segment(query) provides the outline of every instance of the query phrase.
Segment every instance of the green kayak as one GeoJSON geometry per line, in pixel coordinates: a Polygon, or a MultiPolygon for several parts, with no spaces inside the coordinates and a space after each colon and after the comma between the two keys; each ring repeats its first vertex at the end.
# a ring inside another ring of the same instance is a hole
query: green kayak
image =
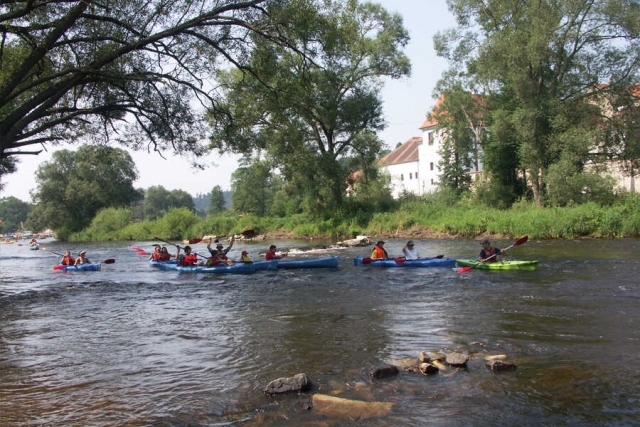
{"type": "Polygon", "coordinates": [[[511,261],[489,262],[482,262],[472,259],[457,259],[456,262],[461,267],[473,267],[477,269],[490,270],[524,270],[531,271],[536,270],[539,261],[511,261]]]}

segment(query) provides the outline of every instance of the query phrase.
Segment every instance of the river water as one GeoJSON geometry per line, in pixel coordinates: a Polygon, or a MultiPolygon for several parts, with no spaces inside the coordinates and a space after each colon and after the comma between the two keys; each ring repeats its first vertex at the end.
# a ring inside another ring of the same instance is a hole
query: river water
{"type": "MultiPolygon", "coordinates": [[[[68,245],[74,254],[85,248],[93,261],[115,258],[115,264],[104,264],[101,272],[65,273],[51,270],[58,258],[49,251],[30,251],[27,246],[0,245],[0,426],[349,426],[491,426],[498,425],[609,426],[640,425],[640,240],[530,241],[509,251],[509,259],[540,259],[537,272],[489,272],[477,270],[458,275],[454,268],[380,269],[353,265],[353,256],[369,254],[371,247],[306,252],[294,257],[340,255],[339,269],[265,271],[250,275],[224,276],[158,271],[131,249],[132,244],[151,249],[149,242],[68,245]],[[404,371],[392,379],[372,380],[368,376],[375,367],[417,357],[420,351],[470,353],[467,369],[448,369],[430,377],[404,371]],[[361,420],[337,414],[318,413],[307,404],[316,393],[361,401],[394,403],[389,415],[361,420]],[[271,380],[306,372],[314,385],[308,393],[268,396],[262,391],[271,380]],[[515,372],[491,373],[484,357],[501,355],[519,367],[515,372]]],[[[454,258],[475,257],[481,248],[475,240],[416,240],[422,256],[442,254],[454,258]]],[[[272,242],[237,243],[230,255],[235,258],[245,248],[255,260],[272,242]]],[[[399,255],[404,241],[392,240],[385,245],[391,256],[399,255]]],[[[277,241],[279,247],[306,249],[308,241],[277,241]]],[[[41,246],[59,253],[68,246],[45,241],[41,246]]],[[[498,241],[496,245],[504,248],[514,241],[498,241]]]]}

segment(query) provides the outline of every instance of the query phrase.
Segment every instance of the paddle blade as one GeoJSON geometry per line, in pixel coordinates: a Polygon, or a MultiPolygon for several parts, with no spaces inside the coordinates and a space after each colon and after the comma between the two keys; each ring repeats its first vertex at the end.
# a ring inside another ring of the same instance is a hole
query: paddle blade
{"type": "Polygon", "coordinates": [[[435,259],[441,259],[445,256],[443,255],[438,255],[433,257],[435,259]]]}
{"type": "Polygon", "coordinates": [[[522,244],[528,241],[528,236],[525,236],[521,238],[514,243],[514,246],[517,246],[522,244]]]}
{"type": "Polygon", "coordinates": [[[115,263],[115,259],[107,259],[102,261],[103,264],[111,264],[115,263]]]}
{"type": "Polygon", "coordinates": [[[461,268],[456,271],[458,273],[465,273],[470,271],[475,267],[473,266],[469,266],[461,268]]]}
{"type": "Polygon", "coordinates": [[[145,250],[137,246],[132,246],[131,249],[137,251],[143,251],[145,250]]]}
{"type": "Polygon", "coordinates": [[[362,263],[363,265],[368,264],[370,264],[372,261],[373,260],[369,257],[367,257],[362,259],[362,263]]]}
{"type": "Polygon", "coordinates": [[[53,266],[53,270],[62,270],[67,266],[61,265],[55,265],[57,266],[53,266]]]}
{"type": "Polygon", "coordinates": [[[189,239],[189,244],[196,244],[201,242],[203,240],[200,238],[195,238],[193,239],[189,239]]]}
{"type": "Polygon", "coordinates": [[[241,234],[244,236],[253,236],[255,233],[256,232],[252,229],[248,229],[250,230],[244,230],[241,234]]]}
{"type": "Polygon", "coordinates": [[[144,256],[149,255],[149,253],[144,251],[138,251],[136,254],[139,256],[144,256]]]}
{"type": "Polygon", "coordinates": [[[400,257],[396,258],[394,258],[394,260],[396,263],[397,264],[403,264],[405,261],[405,259],[400,257]]]}

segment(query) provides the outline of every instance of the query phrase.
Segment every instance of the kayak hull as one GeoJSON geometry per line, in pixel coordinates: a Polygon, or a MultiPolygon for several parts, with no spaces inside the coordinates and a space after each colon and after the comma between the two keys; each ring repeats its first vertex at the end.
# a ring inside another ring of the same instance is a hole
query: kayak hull
{"type": "Polygon", "coordinates": [[[415,268],[442,267],[454,267],[456,263],[456,260],[451,258],[424,258],[416,260],[403,260],[398,262],[394,259],[371,260],[367,257],[354,257],[354,265],[359,266],[366,265],[376,267],[411,267],[415,268]]]}
{"type": "Polygon", "coordinates": [[[459,267],[468,267],[472,266],[477,269],[496,271],[507,270],[514,270],[533,271],[537,269],[538,261],[511,261],[489,262],[482,262],[472,259],[458,259],[456,261],[459,267]]]}
{"type": "Polygon", "coordinates": [[[278,266],[278,260],[271,260],[267,261],[256,261],[251,263],[255,266],[256,270],[277,270],[278,266]]]}
{"type": "Polygon", "coordinates": [[[38,250],[40,249],[39,246],[30,246],[30,248],[28,249],[33,250],[38,250]]]}
{"type": "Polygon", "coordinates": [[[58,265],[54,266],[53,269],[59,271],[71,272],[90,271],[101,271],[101,266],[100,262],[95,264],[81,264],[76,266],[58,265]]]}
{"type": "Polygon", "coordinates": [[[232,265],[215,266],[211,267],[197,266],[180,266],[175,262],[157,262],[153,261],[157,267],[162,270],[170,270],[188,273],[202,273],[225,274],[253,274],[256,270],[254,265],[250,263],[236,263],[232,265]]]}
{"type": "Polygon", "coordinates": [[[334,268],[338,267],[339,263],[339,256],[331,256],[329,257],[303,259],[282,261],[284,260],[277,260],[277,269],[295,269],[318,268],[334,268]]]}

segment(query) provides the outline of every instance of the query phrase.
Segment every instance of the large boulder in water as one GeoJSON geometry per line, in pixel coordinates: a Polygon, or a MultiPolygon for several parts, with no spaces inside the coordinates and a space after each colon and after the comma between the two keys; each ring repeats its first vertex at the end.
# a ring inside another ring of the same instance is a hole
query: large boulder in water
{"type": "Polygon", "coordinates": [[[291,377],[287,378],[279,378],[270,382],[265,389],[264,392],[268,394],[279,394],[293,392],[303,392],[309,390],[311,386],[311,382],[304,372],[291,377]]]}
{"type": "Polygon", "coordinates": [[[313,411],[324,416],[344,418],[351,420],[357,420],[385,416],[392,410],[394,404],[390,402],[369,402],[345,399],[321,394],[314,394],[312,398],[313,411]]]}

